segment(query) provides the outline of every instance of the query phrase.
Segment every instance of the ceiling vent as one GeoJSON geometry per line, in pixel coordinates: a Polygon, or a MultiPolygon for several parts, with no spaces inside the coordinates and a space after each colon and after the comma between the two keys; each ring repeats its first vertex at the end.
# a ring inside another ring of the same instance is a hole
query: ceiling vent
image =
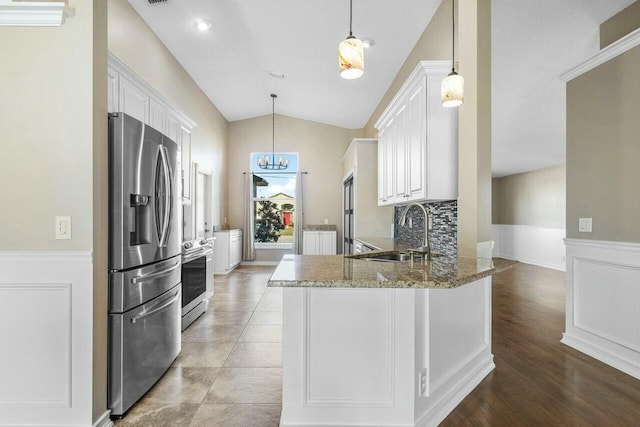
{"type": "Polygon", "coordinates": [[[167,2],[167,0],[147,0],[149,4],[153,5],[154,4],[158,4],[167,2]]]}

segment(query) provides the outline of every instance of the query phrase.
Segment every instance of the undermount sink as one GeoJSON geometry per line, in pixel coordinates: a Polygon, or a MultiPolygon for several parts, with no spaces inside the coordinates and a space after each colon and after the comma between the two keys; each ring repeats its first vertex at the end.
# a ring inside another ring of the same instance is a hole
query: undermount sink
{"type": "Polygon", "coordinates": [[[388,253],[376,255],[377,254],[372,254],[364,258],[365,260],[370,261],[409,261],[412,256],[408,253],[401,252],[399,253],[388,253]]]}
{"type": "MultiPolygon", "coordinates": [[[[373,253],[357,258],[369,261],[394,262],[401,262],[410,261],[411,257],[411,252],[387,252],[385,253],[377,254],[373,253]]],[[[431,253],[431,258],[440,257],[443,255],[436,253],[431,253]]],[[[415,253],[414,256],[415,258],[419,258],[423,255],[420,253],[415,253]]]]}

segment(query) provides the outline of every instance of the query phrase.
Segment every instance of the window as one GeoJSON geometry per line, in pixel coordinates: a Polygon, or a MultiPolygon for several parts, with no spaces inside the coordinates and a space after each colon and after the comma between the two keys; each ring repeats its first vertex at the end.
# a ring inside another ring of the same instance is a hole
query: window
{"type": "Polygon", "coordinates": [[[298,155],[294,153],[275,153],[276,160],[281,158],[289,163],[288,168],[280,171],[273,171],[260,168],[258,159],[264,160],[265,156],[272,157],[271,153],[251,153],[251,170],[253,174],[253,199],[255,216],[254,221],[254,231],[255,247],[265,249],[289,249],[293,247],[294,222],[296,185],[296,173],[298,169],[298,155]]]}

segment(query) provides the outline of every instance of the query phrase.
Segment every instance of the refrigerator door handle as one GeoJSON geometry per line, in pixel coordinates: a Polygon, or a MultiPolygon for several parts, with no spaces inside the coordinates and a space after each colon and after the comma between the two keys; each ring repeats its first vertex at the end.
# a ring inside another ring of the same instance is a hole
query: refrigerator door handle
{"type": "Polygon", "coordinates": [[[136,284],[140,282],[145,281],[166,275],[180,266],[181,262],[176,262],[174,265],[166,269],[148,274],[143,275],[139,275],[131,279],[131,284],[136,284]]]}
{"type": "Polygon", "coordinates": [[[168,231],[170,224],[170,216],[172,193],[171,184],[171,180],[167,156],[166,147],[160,146],[160,151],[163,170],[164,185],[165,189],[164,200],[164,216],[162,220],[162,233],[160,239],[159,246],[162,247],[166,246],[168,235],[168,231]]]}
{"type": "Polygon", "coordinates": [[[172,305],[180,296],[180,290],[178,290],[171,299],[155,307],[150,310],[146,311],[132,317],[131,319],[131,323],[134,324],[138,321],[150,316],[163,310],[172,305]]]}

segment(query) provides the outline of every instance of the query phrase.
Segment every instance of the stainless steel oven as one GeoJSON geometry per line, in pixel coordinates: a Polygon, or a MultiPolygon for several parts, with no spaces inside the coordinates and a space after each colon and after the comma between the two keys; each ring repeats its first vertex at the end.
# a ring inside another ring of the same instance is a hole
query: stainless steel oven
{"type": "Polygon", "coordinates": [[[206,311],[209,294],[213,289],[213,241],[204,239],[197,241],[183,243],[182,268],[182,330],[184,330],[202,314],[206,311]]]}

